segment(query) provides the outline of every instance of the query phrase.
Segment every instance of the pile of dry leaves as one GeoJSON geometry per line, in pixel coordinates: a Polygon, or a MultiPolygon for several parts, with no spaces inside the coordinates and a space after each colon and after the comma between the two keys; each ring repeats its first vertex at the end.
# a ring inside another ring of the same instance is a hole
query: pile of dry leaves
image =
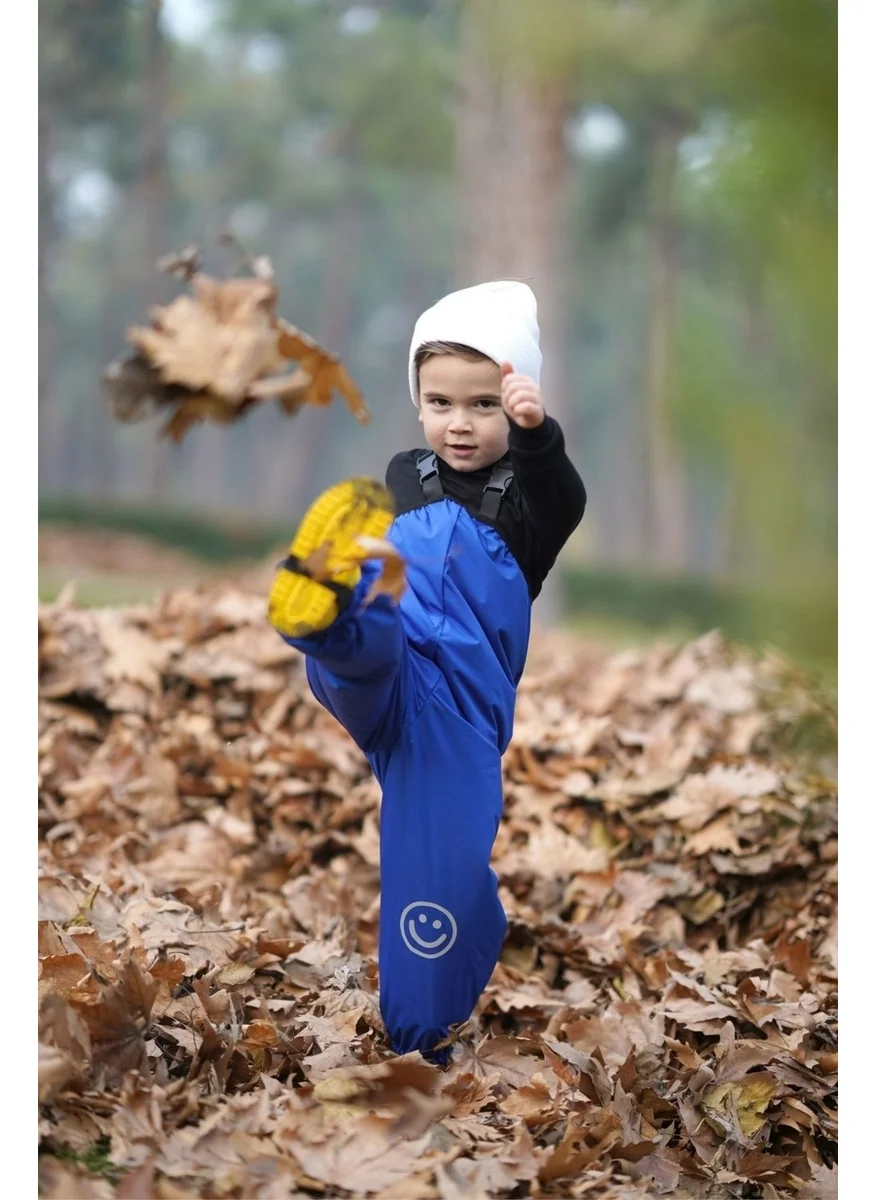
{"type": "Polygon", "coordinates": [[[711,634],[678,650],[664,647],[612,657],[570,642],[539,641],[520,691],[515,739],[505,759],[507,810],[494,853],[511,930],[500,964],[446,1071],[388,1053],[377,1005],[378,793],[360,753],[308,694],[301,659],[266,625],[264,597],[222,588],[169,594],[156,607],[82,612],[64,602],[40,611],[40,1009],[41,1185],[46,1197],[266,1197],[368,1195],[407,1200],[491,1196],[819,1196],[831,1193],[836,1149],[836,805],[829,766],[786,753],[789,732],[816,718],[806,694],[769,663],[747,661],[711,634]]]}

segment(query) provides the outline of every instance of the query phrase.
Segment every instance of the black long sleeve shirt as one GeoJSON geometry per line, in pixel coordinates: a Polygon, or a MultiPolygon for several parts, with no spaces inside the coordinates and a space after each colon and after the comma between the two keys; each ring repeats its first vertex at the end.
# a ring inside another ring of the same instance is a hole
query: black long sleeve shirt
{"type": "MultiPolygon", "coordinates": [[[[546,416],[543,424],[530,430],[510,423],[508,453],[499,461],[512,467],[513,479],[505,494],[496,520],[492,521],[480,515],[481,500],[495,464],[470,472],[459,472],[438,458],[438,472],[445,497],[453,499],[479,519],[498,530],[523,572],[532,600],[537,596],[561,549],[583,517],[586,503],[586,492],[581,478],[566,454],[562,429],[553,418],[546,416]]],[[[415,449],[396,454],[387,467],[386,484],[394,497],[399,515],[426,504],[416,463],[425,451],[415,449]]]]}

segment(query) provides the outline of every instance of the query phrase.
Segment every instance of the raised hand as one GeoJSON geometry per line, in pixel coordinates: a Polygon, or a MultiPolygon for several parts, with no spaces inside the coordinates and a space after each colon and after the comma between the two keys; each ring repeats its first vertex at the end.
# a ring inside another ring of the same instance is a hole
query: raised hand
{"type": "Polygon", "coordinates": [[[522,428],[535,428],[543,423],[545,415],[540,388],[530,377],[514,372],[511,362],[504,362],[500,364],[501,378],[501,400],[503,408],[509,419],[522,428]]]}

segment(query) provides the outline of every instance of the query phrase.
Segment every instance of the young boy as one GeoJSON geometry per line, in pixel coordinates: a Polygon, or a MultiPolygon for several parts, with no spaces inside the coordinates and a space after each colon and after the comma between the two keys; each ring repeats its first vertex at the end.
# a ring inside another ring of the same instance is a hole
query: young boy
{"type": "Polygon", "coordinates": [[[468,1019],[499,958],[507,923],[489,858],[503,808],[501,758],[511,738],[516,688],[524,667],[530,628],[530,607],[564,543],[584,515],[585,488],[565,452],[562,431],[544,411],[539,386],[541,360],[535,298],[524,283],[493,282],[450,294],[418,318],[410,350],[408,381],[429,449],[398,453],[388,465],[386,490],[368,480],[352,480],[328,490],[307,513],[273,586],[269,618],[285,639],[305,653],[308,679],[315,696],[341,722],[364,752],[382,788],[381,826],[380,1004],[391,1045],[399,1054],[418,1049],[434,1062],[445,1063],[451,1051],[437,1048],[452,1026],[468,1019]],[[366,606],[365,598],[380,569],[378,563],[343,568],[344,554],[361,534],[388,537],[406,561],[408,587],[398,606],[383,594],[366,606]],[[326,544],[329,579],[321,583],[308,576],[303,560],[326,544]]]}

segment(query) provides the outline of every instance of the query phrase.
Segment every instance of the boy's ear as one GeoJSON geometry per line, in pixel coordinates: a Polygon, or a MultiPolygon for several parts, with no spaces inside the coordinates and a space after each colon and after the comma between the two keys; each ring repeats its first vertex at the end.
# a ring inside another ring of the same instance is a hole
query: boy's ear
{"type": "Polygon", "coordinates": [[[423,421],[423,414],[422,407],[418,405],[418,420],[422,425],[423,421]]]}

